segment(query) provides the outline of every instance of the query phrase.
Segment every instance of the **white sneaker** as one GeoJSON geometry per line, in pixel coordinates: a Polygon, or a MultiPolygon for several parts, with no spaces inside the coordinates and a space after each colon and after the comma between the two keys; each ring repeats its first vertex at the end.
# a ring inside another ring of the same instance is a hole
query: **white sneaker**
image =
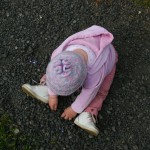
{"type": "Polygon", "coordinates": [[[48,103],[49,97],[47,86],[43,85],[35,85],[35,86],[28,84],[24,84],[22,87],[23,92],[24,92],[28,95],[41,101],[45,103],[48,103]]]}
{"type": "Polygon", "coordinates": [[[96,126],[95,123],[96,125],[96,121],[94,117],[91,113],[87,112],[82,112],[82,113],[78,115],[80,116],[77,116],[74,122],[75,124],[85,130],[92,135],[97,136],[99,134],[99,130],[96,126]]]}

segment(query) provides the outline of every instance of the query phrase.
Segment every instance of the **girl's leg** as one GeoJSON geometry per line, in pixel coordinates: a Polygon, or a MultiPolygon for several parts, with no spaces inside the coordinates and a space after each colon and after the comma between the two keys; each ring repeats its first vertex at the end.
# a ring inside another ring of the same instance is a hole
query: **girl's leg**
{"type": "Polygon", "coordinates": [[[104,100],[105,100],[111,85],[112,84],[116,69],[116,65],[115,65],[111,72],[106,76],[96,96],[86,109],[83,111],[88,112],[89,112],[94,115],[97,116],[98,114],[98,112],[101,108],[104,100]]]}

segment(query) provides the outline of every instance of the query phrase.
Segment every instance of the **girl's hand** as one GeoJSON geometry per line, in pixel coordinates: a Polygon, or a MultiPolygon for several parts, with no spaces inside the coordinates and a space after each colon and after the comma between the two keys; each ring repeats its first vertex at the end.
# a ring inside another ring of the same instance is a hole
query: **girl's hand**
{"type": "Polygon", "coordinates": [[[70,120],[74,118],[77,114],[71,107],[69,107],[65,109],[61,116],[63,118],[66,120],[70,120]]]}
{"type": "Polygon", "coordinates": [[[57,109],[58,101],[58,97],[56,96],[50,96],[49,99],[49,103],[50,109],[56,111],[57,109]]]}

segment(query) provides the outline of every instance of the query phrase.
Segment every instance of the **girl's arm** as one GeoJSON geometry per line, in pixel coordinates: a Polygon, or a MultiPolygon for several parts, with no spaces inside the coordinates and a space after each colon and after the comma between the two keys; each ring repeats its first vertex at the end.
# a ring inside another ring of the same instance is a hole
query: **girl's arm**
{"type": "Polygon", "coordinates": [[[51,110],[57,110],[58,100],[58,96],[54,93],[48,88],[49,100],[49,105],[51,110]]]}
{"type": "Polygon", "coordinates": [[[56,111],[57,110],[58,102],[58,97],[56,96],[49,96],[49,103],[50,109],[56,111]]]}
{"type": "MultiPolygon", "coordinates": [[[[58,96],[49,89],[48,88],[49,98],[49,105],[51,110],[57,110],[58,100],[58,96]]],[[[46,73],[45,76],[44,74],[40,80],[40,84],[42,85],[45,85],[46,83],[46,73]]]]}
{"type": "MultiPolygon", "coordinates": [[[[104,75],[102,73],[101,76],[99,72],[97,72],[95,76],[91,75],[93,76],[90,76],[90,83],[89,80],[85,80],[85,83],[81,91],[81,93],[77,96],[76,100],[72,103],[71,107],[75,112],[80,113],[90,104],[95,97],[104,79],[104,75]],[[99,76],[98,78],[96,77],[99,76]]],[[[88,76],[87,78],[89,78],[88,76]]]]}
{"type": "Polygon", "coordinates": [[[71,107],[75,112],[80,113],[89,105],[96,95],[99,89],[99,87],[95,87],[97,88],[85,89],[87,88],[82,88],[82,89],[81,93],[77,96],[76,100],[71,104],[71,107]]]}

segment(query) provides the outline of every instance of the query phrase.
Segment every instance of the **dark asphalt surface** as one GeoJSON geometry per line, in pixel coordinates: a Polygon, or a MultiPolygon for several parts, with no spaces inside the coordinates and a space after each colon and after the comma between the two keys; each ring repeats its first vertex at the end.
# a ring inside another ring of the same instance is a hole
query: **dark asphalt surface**
{"type": "Polygon", "coordinates": [[[83,1],[75,0],[70,1],[66,0],[57,1],[51,0],[1,0],[0,3],[0,89],[0,113],[8,113],[19,130],[18,136],[24,136],[28,142],[25,143],[17,143],[17,149],[22,150],[25,144],[30,145],[30,149],[37,150],[88,150],[150,150],[150,62],[150,46],[149,42],[150,36],[150,26],[149,22],[150,10],[149,8],[132,3],[132,0],[103,0],[97,7],[94,0],[87,0],[83,1]],[[59,117],[65,107],[69,106],[74,99],[76,94],[69,97],[60,97],[59,102],[59,108],[57,112],[51,112],[48,106],[36,100],[26,96],[21,90],[21,85],[25,83],[33,83],[32,79],[39,81],[40,77],[43,75],[51,53],[65,38],[74,33],[91,26],[91,25],[96,24],[104,27],[114,34],[114,44],[119,55],[119,61],[117,67],[117,72],[109,94],[104,104],[99,116],[97,125],[101,132],[98,137],[89,136],[86,132],[74,125],[72,121],[64,121],[59,117]]]}

